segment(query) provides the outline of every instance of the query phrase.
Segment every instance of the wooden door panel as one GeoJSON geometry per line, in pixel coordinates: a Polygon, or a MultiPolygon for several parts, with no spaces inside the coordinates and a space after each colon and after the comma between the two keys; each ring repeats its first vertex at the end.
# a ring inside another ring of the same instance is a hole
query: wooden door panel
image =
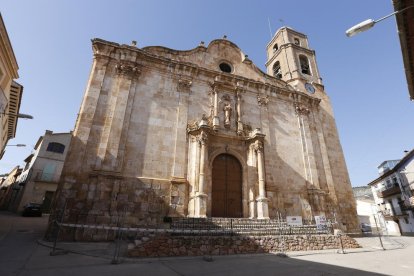
{"type": "Polygon", "coordinates": [[[242,217],[242,172],[240,163],[235,157],[227,154],[223,154],[218,156],[217,156],[213,163],[212,180],[212,217],[242,217]]]}

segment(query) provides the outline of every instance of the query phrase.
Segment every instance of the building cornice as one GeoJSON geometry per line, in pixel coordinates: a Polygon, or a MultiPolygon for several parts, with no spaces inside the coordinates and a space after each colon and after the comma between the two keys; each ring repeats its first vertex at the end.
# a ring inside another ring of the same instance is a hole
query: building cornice
{"type": "Polygon", "coordinates": [[[15,79],[19,78],[18,71],[19,68],[17,62],[7,31],[1,14],[0,12],[0,51],[3,52],[6,57],[5,60],[6,64],[5,64],[7,68],[5,68],[9,73],[13,79],[15,79]]]}
{"type": "MultiPolygon", "coordinates": [[[[405,11],[396,14],[396,20],[402,54],[405,71],[407,82],[409,92],[410,100],[414,100],[414,8],[410,8],[405,11]]],[[[397,0],[393,0],[394,10],[397,11],[402,10],[414,4],[414,1],[397,0]]]]}
{"type": "MultiPolygon", "coordinates": [[[[199,74],[203,74],[214,81],[218,85],[226,86],[236,88],[241,85],[245,88],[250,88],[256,90],[252,93],[263,93],[267,95],[278,95],[287,96],[287,98],[293,98],[293,95],[300,95],[299,99],[305,100],[309,102],[319,103],[320,99],[315,98],[293,88],[287,83],[264,73],[263,76],[268,82],[246,78],[239,75],[224,73],[209,69],[190,62],[171,59],[157,55],[136,47],[107,41],[96,38],[92,40],[93,49],[95,58],[103,57],[117,63],[122,62],[127,62],[135,64],[139,67],[145,67],[144,61],[161,64],[165,70],[169,70],[176,74],[193,78],[199,74]]],[[[235,43],[231,43],[236,47],[235,43]]],[[[200,46],[196,48],[199,48],[204,46],[200,46]]]]}

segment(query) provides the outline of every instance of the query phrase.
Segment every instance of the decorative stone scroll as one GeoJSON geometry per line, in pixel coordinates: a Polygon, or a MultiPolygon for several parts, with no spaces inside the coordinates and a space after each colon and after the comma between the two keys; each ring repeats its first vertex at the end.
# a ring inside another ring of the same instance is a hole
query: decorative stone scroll
{"type": "Polygon", "coordinates": [[[267,107],[269,101],[269,97],[267,96],[257,96],[257,100],[260,107],[261,106],[267,107]]]}
{"type": "Polygon", "coordinates": [[[119,63],[115,65],[116,73],[119,75],[126,76],[131,78],[138,77],[141,73],[141,71],[139,67],[129,63],[119,62],[121,63],[119,63]]]}
{"type": "Polygon", "coordinates": [[[206,144],[208,140],[208,133],[207,135],[206,131],[201,131],[201,132],[197,138],[197,140],[200,144],[201,145],[206,145],[206,144]]]}
{"type": "Polygon", "coordinates": [[[303,115],[307,116],[308,114],[309,116],[310,111],[311,110],[307,107],[303,105],[296,103],[295,104],[295,112],[298,116],[303,115]]]}
{"type": "Polygon", "coordinates": [[[191,80],[183,79],[179,79],[178,82],[178,91],[183,92],[190,92],[190,89],[192,85],[192,81],[191,80]]]}
{"type": "Polygon", "coordinates": [[[256,152],[263,152],[263,143],[261,141],[257,140],[256,140],[253,147],[256,152]]]}

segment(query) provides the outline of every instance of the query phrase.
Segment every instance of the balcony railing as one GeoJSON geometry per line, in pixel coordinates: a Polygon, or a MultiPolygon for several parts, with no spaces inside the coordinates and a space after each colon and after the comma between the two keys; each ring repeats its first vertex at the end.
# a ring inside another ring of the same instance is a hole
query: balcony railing
{"type": "Polygon", "coordinates": [[[60,175],[58,175],[54,173],[46,173],[40,170],[38,171],[34,171],[33,176],[34,174],[34,181],[45,182],[57,183],[59,180],[60,175]]]}
{"type": "Polygon", "coordinates": [[[397,194],[401,193],[401,190],[399,186],[395,185],[389,188],[383,189],[385,190],[378,191],[377,195],[379,198],[383,198],[391,196],[397,194]]]}
{"type": "Polygon", "coordinates": [[[406,216],[407,214],[405,208],[402,206],[395,206],[394,205],[393,210],[388,209],[380,211],[384,216],[385,217],[391,218],[401,216],[406,216]]]}

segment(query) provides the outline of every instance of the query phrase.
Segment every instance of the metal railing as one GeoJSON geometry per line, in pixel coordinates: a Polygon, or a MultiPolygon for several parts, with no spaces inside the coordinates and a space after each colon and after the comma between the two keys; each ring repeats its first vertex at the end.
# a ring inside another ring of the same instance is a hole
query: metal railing
{"type": "Polygon", "coordinates": [[[397,183],[397,185],[391,186],[393,187],[386,188],[377,192],[377,196],[380,198],[382,198],[390,196],[396,194],[401,193],[401,189],[400,188],[397,183]]]}
{"type": "Polygon", "coordinates": [[[34,170],[32,176],[34,181],[49,182],[57,183],[59,180],[60,175],[58,175],[54,173],[47,173],[42,170],[34,170]]]}

